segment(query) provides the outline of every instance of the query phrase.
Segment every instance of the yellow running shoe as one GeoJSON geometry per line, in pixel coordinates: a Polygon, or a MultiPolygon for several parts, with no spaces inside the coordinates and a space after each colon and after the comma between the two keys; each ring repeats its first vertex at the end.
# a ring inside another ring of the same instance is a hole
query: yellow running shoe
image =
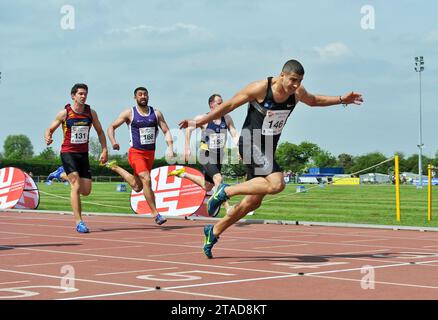
{"type": "Polygon", "coordinates": [[[111,169],[116,166],[117,166],[117,161],[115,160],[114,160],[107,162],[99,165],[101,166],[105,166],[107,168],[111,169]]]}
{"type": "Polygon", "coordinates": [[[174,170],[169,173],[168,172],[168,176],[176,176],[182,178],[182,176],[180,176],[186,172],[184,167],[183,167],[180,169],[174,170]]]}

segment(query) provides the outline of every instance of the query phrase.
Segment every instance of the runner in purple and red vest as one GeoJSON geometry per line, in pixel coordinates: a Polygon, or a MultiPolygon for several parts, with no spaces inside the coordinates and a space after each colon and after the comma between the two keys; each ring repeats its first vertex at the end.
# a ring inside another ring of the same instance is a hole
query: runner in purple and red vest
{"type": "Polygon", "coordinates": [[[159,214],[156,207],[155,196],[152,190],[150,173],[154,161],[158,128],[161,128],[166,140],[168,147],[166,152],[166,156],[169,160],[174,157],[172,136],[163,115],[159,110],[148,105],[149,99],[148,89],[142,87],[137,87],[134,92],[134,98],[136,101],[136,105],[125,110],[119,116],[108,128],[108,135],[114,150],[119,150],[120,146],[115,137],[115,130],[125,123],[128,125],[130,136],[130,147],[128,153],[128,160],[135,173],[131,174],[122,168],[118,166],[116,161],[111,161],[106,164],[107,167],[124,178],[134,191],[138,192],[143,191],[146,200],[151,210],[157,224],[160,225],[166,222],[166,218],[159,214]]]}

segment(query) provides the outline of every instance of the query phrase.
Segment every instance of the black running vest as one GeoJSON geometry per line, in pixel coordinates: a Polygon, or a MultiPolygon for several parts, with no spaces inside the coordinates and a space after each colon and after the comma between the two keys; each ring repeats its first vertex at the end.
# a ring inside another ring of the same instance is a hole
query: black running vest
{"type": "Polygon", "coordinates": [[[271,88],[272,82],[272,77],[268,77],[268,86],[266,95],[263,101],[260,103],[255,100],[249,102],[247,115],[243,125],[242,131],[239,142],[245,145],[251,144],[255,144],[261,147],[263,153],[265,150],[265,146],[272,145],[272,152],[274,153],[281,135],[282,130],[286,123],[288,118],[296,106],[296,101],[295,94],[289,96],[285,102],[278,102],[274,101],[273,93],[271,88]]]}

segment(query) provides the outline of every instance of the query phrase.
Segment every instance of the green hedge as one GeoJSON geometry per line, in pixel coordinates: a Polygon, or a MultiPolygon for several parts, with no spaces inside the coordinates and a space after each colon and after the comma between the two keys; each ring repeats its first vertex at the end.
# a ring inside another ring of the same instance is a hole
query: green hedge
{"type": "MultiPolygon", "coordinates": [[[[50,173],[56,170],[61,165],[61,160],[50,161],[40,160],[16,160],[0,159],[0,168],[9,167],[14,167],[19,168],[27,173],[31,172],[33,176],[46,176],[50,173]]],[[[90,158],[90,165],[93,176],[113,176],[116,174],[108,169],[99,165],[98,161],[92,160],[90,158]]],[[[153,168],[169,165],[164,158],[159,158],[154,160],[153,168]]],[[[119,166],[123,168],[129,172],[132,172],[132,169],[128,162],[129,161],[118,161],[119,166]]],[[[189,165],[196,169],[201,170],[201,166],[199,164],[189,165]]]]}

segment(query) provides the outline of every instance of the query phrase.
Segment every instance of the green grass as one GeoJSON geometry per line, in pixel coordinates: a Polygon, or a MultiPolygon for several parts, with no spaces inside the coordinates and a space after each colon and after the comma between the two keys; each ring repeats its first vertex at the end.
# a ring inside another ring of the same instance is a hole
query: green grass
{"type": "MultiPolygon", "coordinates": [[[[280,195],[266,196],[262,205],[250,219],[287,220],[314,221],[323,222],[342,222],[372,224],[438,227],[438,209],[435,211],[437,218],[428,223],[427,218],[427,187],[417,190],[415,186],[401,185],[401,223],[397,222],[395,216],[395,187],[391,185],[330,186],[320,187],[306,184],[307,192],[301,193],[296,193],[296,185],[290,184],[280,195]]],[[[83,212],[104,212],[133,214],[129,202],[130,189],[128,185],[128,192],[116,192],[117,183],[93,183],[93,190],[90,196],[82,198],[83,212]],[[96,203],[106,205],[101,206],[96,203]]],[[[71,188],[60,183],[55,183],[49,187],[42,182],[39,186],[41,193],[40,210],[52,210],[71,211],[69,197],[71,188]],[[54,197],[45,193],[65,197],[65,199],[54,197]]],[[[433,203],[438,208],[438,188],[434,186],[433,203]]],[[[236,196],[230,201],[233,205],[243,197],[236,196]]]]}

